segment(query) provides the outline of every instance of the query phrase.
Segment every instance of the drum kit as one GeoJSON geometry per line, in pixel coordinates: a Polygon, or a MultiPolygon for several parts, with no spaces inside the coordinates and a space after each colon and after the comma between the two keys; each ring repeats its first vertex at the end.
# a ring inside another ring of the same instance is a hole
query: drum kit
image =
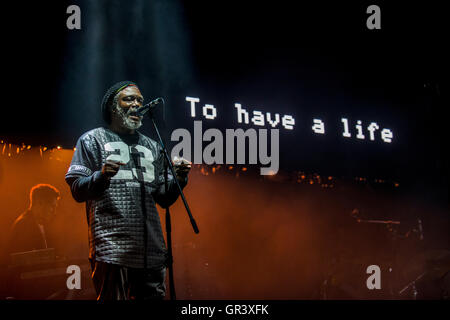
{"type": "Polygon", "coordinates": [[[400,226],[405,223],[401,221],[361,219],[359,212],[356,208],[351,214],[359,226],[386,226],[385,231],[389,240],[385,245],[391,246],[385,250],[386,254],[383,259],[373,256],[343,255],[335,257],[327,269],[320,290],[320,299],[349,299],[364,300],[368,299],[397,300],[415,300],[442,299],[446,300],[450,299],[450,251],[445,249],[437,250],[426,250],[422,244],[424,239],[422,225],[422,221],[418,218],[416,225],[405,232],[400,232],[400,226]],[[374,260],[379,262],[382,286],[380,290],[369,289],[366,285],[366,280],[371,276],[365,270],[374,260]]]}

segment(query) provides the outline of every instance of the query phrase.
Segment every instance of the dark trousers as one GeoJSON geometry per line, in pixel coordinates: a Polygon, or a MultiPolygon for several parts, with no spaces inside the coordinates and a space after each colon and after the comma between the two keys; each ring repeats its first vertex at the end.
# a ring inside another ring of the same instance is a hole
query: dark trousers
{"type": "Polygon", "coordinates": [[[166,287],[165,282],[166,268],[156,269],[144,269],[132,268],[91,260],[92,273],[92,277],[97,296],[97,301],[118,300],[162,300],[165,296],[166,287]]]}

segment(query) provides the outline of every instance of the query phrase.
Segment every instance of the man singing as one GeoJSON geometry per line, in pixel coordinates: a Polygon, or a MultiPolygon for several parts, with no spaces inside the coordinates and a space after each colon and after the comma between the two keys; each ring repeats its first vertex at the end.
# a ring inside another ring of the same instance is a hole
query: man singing
{"type": "MultiPolygon", "coordinates": [[[[98,300],[161,299],[165,296],[165,280],[167,253],[158,213],[155,204],[167,207],[176,201],[178,193],[174,179],[169,172],[168,192],[165,192],[164,175],[164,158],[160,144],[136,131],[142,124],[142,118],[136,110],[143,105],[143,97],[135,82],[125,81],[114,84],[104,95],[101,106],[103,118],[110,126],[93,129],[82,135],[78,140],[71,164],[65,178],[70,187],[74,199],[79,202],[86,202],[86,209],[89,231],[90,258],[92,269],[92,277],[98,300]]],[[[191,164],[186,161],[174,165],[177,178],[183,189],[186,185],[191,164]]]]}

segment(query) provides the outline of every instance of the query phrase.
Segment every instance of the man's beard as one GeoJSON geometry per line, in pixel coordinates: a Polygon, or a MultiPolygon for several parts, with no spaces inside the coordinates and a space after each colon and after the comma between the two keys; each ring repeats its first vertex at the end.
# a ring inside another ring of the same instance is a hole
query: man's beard
{"type": "Polygon", "coordinates": [[[114,105],[113,111],[121,121],[122,126],[130,130],[134,130],[139,129],[142,125],[142,121],[141,117],[139,117],[139,121],[137,122],[134,121],[129,118],[130,115],[134,115],[137,116],[136,109],[134,108],[129,107],[126,113],[123,108],[119,107],[118,103],[114,105]]]}

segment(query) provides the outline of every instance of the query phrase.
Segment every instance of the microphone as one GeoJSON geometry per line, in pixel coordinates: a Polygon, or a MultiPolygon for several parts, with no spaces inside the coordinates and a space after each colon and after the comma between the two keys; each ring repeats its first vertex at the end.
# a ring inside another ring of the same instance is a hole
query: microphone
{"type": "Polygon", "coordinates": [[[154,108],[159,104],[164,102],[163,98],[156,98],[145,105],[137,109],[137,112],[139,116],[143,116],[146,112],[153,108],[154,108]]]}
{"type": "Polygon", "coordinates": [[[422,222],[420,218],[418,220],[418,224],[420,235],[420,240],[423,240],[424,239],[423,235],[422,222]]]}

